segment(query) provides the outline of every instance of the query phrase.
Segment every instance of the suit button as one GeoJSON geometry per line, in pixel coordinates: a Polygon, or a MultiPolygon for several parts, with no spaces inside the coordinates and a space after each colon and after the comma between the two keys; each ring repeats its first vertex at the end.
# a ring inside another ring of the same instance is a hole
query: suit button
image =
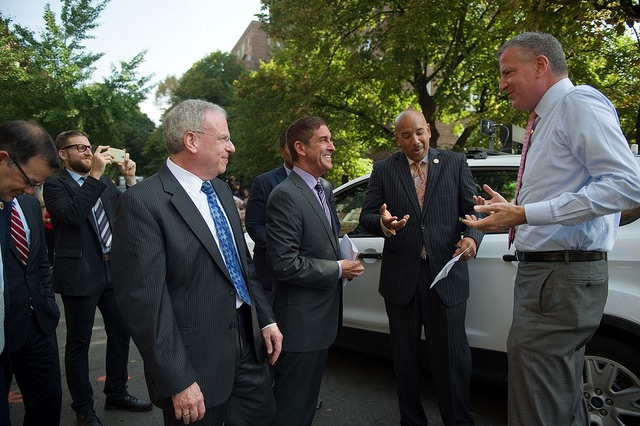
{"type": "Polygon", "coordinates": [[[236,324],[234,323],[230,323],[229,325],[229,329],[232,330],[234,330],[236,328],[236,324]]]}

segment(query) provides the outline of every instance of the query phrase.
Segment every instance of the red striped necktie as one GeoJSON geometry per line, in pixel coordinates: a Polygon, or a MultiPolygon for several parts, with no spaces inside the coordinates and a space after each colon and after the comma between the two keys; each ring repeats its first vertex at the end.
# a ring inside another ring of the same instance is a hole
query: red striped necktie
{"type": "MultiPolygon", "coordinates": [[[[521,155],[521,160],[517,178],[516,190],[515,195],[514,203],[518,205],[518,196],[521,188],[522,182],[522,178],[525,166],[526,157],[531,143],[531,137],[533,130],[534,125],[537,115],[535,111],[532,111],[526,128],[525,133],[521,155]]],[[[515,237],[515,227],[509,228],[508,241],[508,249],[512,244],[515,237]]]]}
{"type": "Polygon", "coordinates": [[[19,257],[23,265],[27,265],[29,254],[29,247],[23,222],[17,209],[12,205],[11,218],[11,235],[19,257]]]}

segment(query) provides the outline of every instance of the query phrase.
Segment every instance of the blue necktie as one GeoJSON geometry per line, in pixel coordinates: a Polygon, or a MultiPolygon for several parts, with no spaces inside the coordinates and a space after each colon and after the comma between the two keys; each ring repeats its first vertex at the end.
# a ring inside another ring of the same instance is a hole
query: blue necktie
{"type": "Polygon", "coordinates": [[[200,190],[206,194],[209,207],[217,232],[220,246],[225,262],[235,288],[240,299],[249,305],[251,304],[245,280],[244,279],[235,247],[233,243],[233,238],[225,216],[217,201],[217,196],[209,181],[204,181],[200,190]]]}

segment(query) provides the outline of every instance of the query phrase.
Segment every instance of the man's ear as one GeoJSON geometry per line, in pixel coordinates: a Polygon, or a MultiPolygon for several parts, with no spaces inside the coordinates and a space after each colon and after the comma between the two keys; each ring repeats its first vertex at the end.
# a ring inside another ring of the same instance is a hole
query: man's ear
{"type": "Polygon", "coordinates": [[[198,146],[197,142],[197,138],[194,132],[188,131],[183,136],[183,144],[185,148],[186,149],[192,153],[196,153],[197,151],[198,146]]]}
{"type": "Polygon", "coordinates": [[[543,55],[538,55],[534,60],[535,66],[535,70],[538,75],[546,73],[546,72],[549,68],[549,61],[547,57],[543,55]]]}
{"type": "Polygon", "coordinates": [[[305,145],[300,141],[295,141],[294,144],[294,148],[298,156],[304,156],[306,155],[305,150],[305,145]]]}

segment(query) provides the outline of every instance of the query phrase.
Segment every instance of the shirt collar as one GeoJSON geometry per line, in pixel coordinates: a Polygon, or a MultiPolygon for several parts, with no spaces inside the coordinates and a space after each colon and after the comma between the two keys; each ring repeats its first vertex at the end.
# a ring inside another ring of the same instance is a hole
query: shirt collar
{"type": "Polygon", "coordinates": [[[557,82],[550,88],[546,91],[534,109],[534,110],[539,117],[543,118],[545,115],[557,101],[574,87],[573,84],[569,78],[563,78],[557,82]]]}
{"type": "Polygon", "coordinates": [[[166,163],[168,168],[184,189],[190,194],[197,196],[201,193],[201,188],[204,181],[202,179],[183,168],[179,166],[175,163],[168,157],[166,163]]]}

